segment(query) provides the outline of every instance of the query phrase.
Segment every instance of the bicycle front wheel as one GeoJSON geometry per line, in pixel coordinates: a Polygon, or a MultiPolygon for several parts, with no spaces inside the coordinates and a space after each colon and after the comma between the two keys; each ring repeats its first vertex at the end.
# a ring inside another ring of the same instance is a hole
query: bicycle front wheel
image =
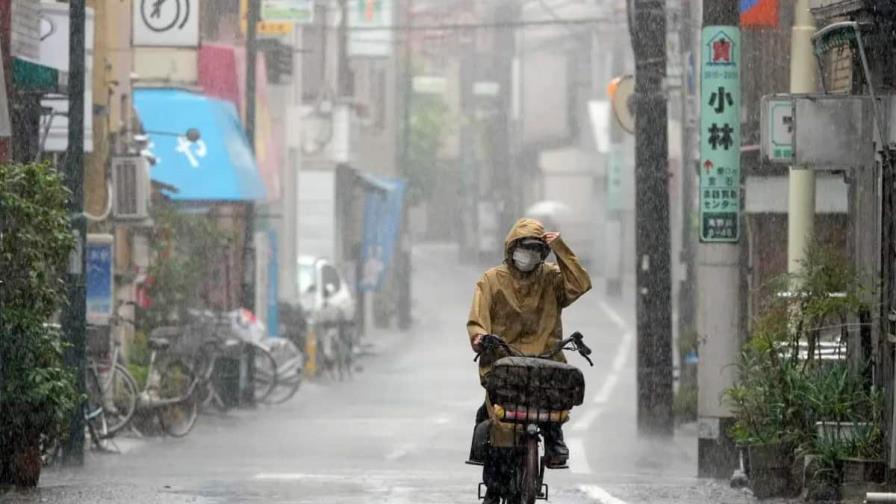
{"type": "Polygon", "coordinates": [[[254,395],[256,402],[263,402],[270,396],[277,384],[277,364],[272,354],[265,347],[255,344],[251,344],[254,348],[254,373],[253,377],[254,395]]]}
{"type": "Polygon", "coordinates": [[[539,476],[539,458],[538,441],[536,437],[532,436],[527,441],[525,454],[523,454],[522,467],[522,474],[520,484],[520,500],[522,504],[534,504],[540,491],[539,476]]]}
{"type": "Polygon", "coordinates": [[[107,435],[111,436],[125,428],[129,423],[136,410],[138,394],[138,388],[135,380],[123,365],[117,364],[110,370],[109,376],[104,381],[102,404],[107,425],[107,435]]]}
{"type": "Polygon", "coordinates": [[[198,414],[198,407],[197,380],[191,367],[179,359],[172,359],[164,362],[159,365],[160,380],[159,391],[160,398],[164,401],[175,401],[170,404],[158,407],[157,416],[164,431],[174,437],[182,437],[187,435],[194,427],[198,414]]]}
{"type": "Polygon", "coordinates": [[[88,366],[86,373],[85,380],[86,400],[82,407],[85,426],[94,442],[96,444],[109,436],[108,424],[103,407],[103,388],[101,384],[101,380],[94,366],[88,366]]]}

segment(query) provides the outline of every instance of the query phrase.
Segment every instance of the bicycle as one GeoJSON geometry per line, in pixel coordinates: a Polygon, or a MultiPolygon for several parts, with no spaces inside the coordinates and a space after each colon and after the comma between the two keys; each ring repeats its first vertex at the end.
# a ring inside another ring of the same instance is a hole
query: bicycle
{"type": "MultiPolygon", "coordinates": [[[[116,372],[108,373],[105,379],[100,378],[99,368],[95,361],[89,359],[85,368],[85,399],[81,406],[82,415],[86,432],[95,450],[105,452],[110,451],[107,441],[116,432],[123,428],[133,414],[133,404],[130,408],[130,413],[124,413],[124,420],[108,406],[109,401],[113,400],[109,391],[113,389],[118,390],[119,385],[124,388],[133,385],[132,390],[136,390],[136,386],[129,374],[123,369],[116,372]],[[122,381],[115,380],[115,376],[121,377],[122,381]],[[124,371],[123,376],[120,371],[124,371]]],[[[47,445],[46,440],[42,440],[41,454],[43,466],[48,466],[58,459],[62,451],[62,446],[58,444],[47,445]]],[[[48,330],[60,330],[60,326],[56,324],[44,324],[48,330]]],[[[137,398],[135,393],[125,400],[126,405],[137,398]]],[[[125,392],[124,397],[129,396],[125,392]]]]}
{"type": "Polygon", "coordinates": [[[278,383],[278,364],[268,348],[253,339],[251,332],[242,327],[236,327],[239,323],[234,313],[191,312],[192,320],[188,327],[189,338],[196,347],[193,356],[200,382],[199,392],[201,405],[206,407],[212,405],[224,413],[232,407],[217,389],[215,379],[217,367],[222,358],[241,360],[244,353],[249,353],[252,359],[253,383],[253,397],[256,402],[265,402],[275,389],[278,383]]]}
{"type": "Polygon", "coordinates": [[[292,341],[286,338],[270,338],[266,345],[270,353],[274,358],[277,366],[276,381],[276,386],[263,402],[267,404],[281,404],[292,398],[297,392],[303,380],[304,370],[304,357],[292,341]]]}
{"type": "Polygon", "coordinates": [[[138,387],[136,381],[121,361],[121,344],[117,341],[111,342],[109,336],[106,332],[107,327],[99,326],[88,326],[88,341],[94,344],[89,346],[96,350],[87,358],[88,384],[95,383],[87,387],[88,403],[91,407],[88,420],[101,438],[110,438],[127,426],[135,413],[137,405],[138,387]],[[98,345],[111,345],[111,351],[96,351],[98,345]],[[100,355],[108,355],[108,359],[101,359],[100,355]]]}
{"type": "Polygon", "coordinates": [[[164,326],[151,330],[147,345],[151,351],[147,374],[147,379],[142,391],[138,394],[137,412],[155,414],[164,432],[173,437],[182,437],[187,435],[195,425],[198,414],[198,395],[196,391],[200,381],[193,368],[182,359],[169,351],[172,345],[170,338],[182,337],[184,333],[180,327],[164,326]]]}
{"type": "MultiPolygon", "coordinates": [[[[547,500],[549,489],[544,482],[545,468],[562,469],[568,466],[553,465],[546,455],[541,455],[540,446],[546,431],[567,421],[572,407],[583,404],[584,392],[584,377],[579,368],[552,359],[564,351],[577,351],[592,367],[591,350],[584,342],[581,333],[576,332],[543,353],[531,355],[520,352],[495,334],[482,337],[481,348],[474,361],[484,354],[496,359],[485,379],[484,385],[494,410],[495,420],[511,425],[514,432],[514,446],[507,448],[495,448],[488,445],[486,434],[484,443],[477,443],[477,448],[485,451],[483,459],[487,460],[483,473],[485,482],[479,485],[479,496],[481,500],[483,486],[494,487],[504,503],[534,504],[537,499],[547,500]]],[[[482,422],[487,426],[483,433],[487,433],[490,425],[482,422]]]]}

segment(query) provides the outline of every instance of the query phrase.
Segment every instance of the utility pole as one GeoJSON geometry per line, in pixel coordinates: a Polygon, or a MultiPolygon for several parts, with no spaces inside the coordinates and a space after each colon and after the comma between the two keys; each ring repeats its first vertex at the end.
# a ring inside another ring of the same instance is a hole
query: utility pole
{"type": "MultiPolygon", "coordinates": [[[[68,301],[63,308],[61,321],[65,338],[69,345],[65,352],[65,365],[74,375],[76,392],[81,396],[85,393],[86,331],[86,308],[85,257],[87,225],[84,215],[84,137],[86,22],[85,0],[70,0],[70,14],[68,96],[69,100],[68,123],[68,145],[65,161],[65,171],[67,186],[72,195],[69,209],[77,242],[71,257],[67,279],[67,291],[68,301]]],[[[69,435],[63,454],[65,463],[72,465],[84,465],[85,426],[80,403],[71,416],[69,435]]]]}
{"type": "Polygon", "coordinates": [[[699,477],[728,478],[738,466],[736,447],[727,434],[732,420],[731,410],[722,402],[723,391],[734,383],[737,357],[740,345],[740,230],[740,97],[740,17],[738,0],[703,1],[703,26],[700,47],[700,152],[699,179],[700,243],[697,247],[697,319],[699,360],[698,367],[698,473],[699,477]]]}
{"type": "MultiPolygon", "coordinates": [[[[257,59],[257,27],[260,20],[260,0],[248,0],[247,11],[246,67],[245,124],[247,137],[250,147],[254,153],[256,149],[257,59]]],[[[254,218],[254,202],[246,202],[243,257],[244,270],[241,300],[243,307],[254,311],[255,297],[254,218]]]]}
{"type": "MultiPolygon", "coordinates": [[[[788,246],[788,272],[792,274],[798,273],[805,258],[807,249],[814,237],[815,198],[816,176],[811,167],[801,166],[793,166],[789,173],[788,246]]],[[[790,92],[794,94],[815,92],[817,88],[817,68],[813,49],[812,36],[816,30],[814,19],[809,8],[809,0],[797,0],[795,4],[794,23],[792,30],[791,43],[790,92]]]]}
{"type": "MultiPolygon", "coordinates": [[[[248,0],[247,9],[246,71],[245,122],[249,145],[254,155],[256,151],[257,57],[257,29],[260,19],[260,0],[248,0]]],[[[241,300],[243,307],[254,312],[262,307],[255,307],[255,277],[256,261],[254,244],[255,214],[254,202],[248,200],[246,207],[244,229],[243,260],[244,268],[241,300]]],[[[244,356],[246,360],[247,378],[248,382],[241,394],[241,402],[251,407],[255,405],[254,386],[254,348],[248,346],[244,356]]]]}
{"type": "Polygon", "coordinates": [[[666,73],[666,23],[665,0],[634,0],[634,24],[631,28],[636,67],[635,77],[636,141],[636,242],[637,323],[637,415],[639,432],[648,435],[671,436],[673,432],[672,402],[673,398],[671,288],[668,171],[668,124],[667,99],[663,86],[666,73]]]}

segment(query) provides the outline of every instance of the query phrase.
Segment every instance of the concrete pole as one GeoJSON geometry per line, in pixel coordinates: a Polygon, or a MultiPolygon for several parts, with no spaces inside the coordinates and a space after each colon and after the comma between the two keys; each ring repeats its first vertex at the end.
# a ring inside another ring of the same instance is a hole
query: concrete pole
{"type": "MultiPolygon", "coordinates": [[[[814,233],[815,199],[815,173],[811,168],[794,166],[790,168],[789,183],[788,245],[788,273],[797,273],[805,257],[807,248],[813,239],[814,233]]],[[[809,8],[809,0],[796,0],[794,23],[792,30],[790,88],[791,93],[811,93],[816,91],[817,70],[812,48],[812,35],[817,30],[809,8]]]]}
{"type": "MultiPolygon", "coordinates": [[[[697,247],[697,320],[699,359],[697,372],[698,390],[698,476],[726,480],[738,466],[736,447],[728,435],[728,429],[733,422],[730,408],[723,400],[724,390],[734,384],[736,369],[735,364],[741,343],[740,332],[740,242],[702,242],[697,247]]],[[[735,28],[739,26],[739,8],[737,0],[703,1],[703,28],[735,28]]],[[[709,41],[704,33],[701,44],[701,69],[708,55],[703,48],[709,41]]],[[[700,117],[711,113],[711,105],[701,100],[700,117]]],[[[730,105],[738,109],[734,116],[739,118],[739,98],[730,105]]],[[[733,148],[740,150],[741,138],[736,138],[733,148]]],[[[707,153],[701,147],[701,167],[707,153]]],[[[703,81],[707,78],[701,70],[701,87],[707,86],[703,81]]],[[[739,48],[733,57],[740,61],[739,48]]],[[[701,135],[709,134],[701,127],[701,135]]],[[[710,30],[710,37],[718,30],[710,30]]],[[[697,96],[702,98],[702,93],[698,91],[697,96]]],[[[733,97],[741,96],[738,91],[733,97]]]]}

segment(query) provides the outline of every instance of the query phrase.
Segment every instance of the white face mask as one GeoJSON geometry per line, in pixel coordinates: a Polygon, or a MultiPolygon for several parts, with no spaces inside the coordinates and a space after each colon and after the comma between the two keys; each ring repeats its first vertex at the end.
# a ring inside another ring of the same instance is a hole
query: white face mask
{"type": "Polygon", "coordinates": [[[522,272],[530,272],[536,268],[541,261],[541,256],[538,252],[521,248],[516,248],[513,253],[512,258],[515,267],[522,272]]]}

